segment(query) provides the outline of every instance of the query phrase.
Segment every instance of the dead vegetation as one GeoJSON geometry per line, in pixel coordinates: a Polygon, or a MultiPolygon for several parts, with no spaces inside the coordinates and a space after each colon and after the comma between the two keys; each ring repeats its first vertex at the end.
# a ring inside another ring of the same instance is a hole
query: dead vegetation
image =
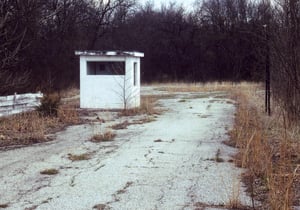
{"type": "Polygon", "coordinates": [[[91,153],[85,153],[81,154],[68,154],[68,159],[72,161],[76,161],[89,160],[91,157],[91,153]]]}
{"type": "MultiPolygon", "coordinates": [[[[6,148],[13,146],[22,146],[45,142],[53,139],[47,137],[48,134],[54,133],[65,128],[67,125],[83,123],[82,115],[88,115],[84,112],[78,110],[79,104],[79,90],[75,88],[70,88],[70,89],[56,93],[48,94],[43,98],[41,106],[36,111],[28,112],[0,118],[0,147],[6,148]]],[[[127,109],[119,112],[119,117],[124,116],[145,115],[142,119],[134,120],[127,124],[126,122],[114,125],[112,129],[125,129],[128,125],[137,124],[141,124],[154,121],[155,119],[155,115],[159,115],[163,110],[157,108],[157,102],[160,98],[168,96],[150,96],[141,96],[141,107],[134,109],[127,109]]],[[[105,142],[106,136],[102,136],[102,134],[98,134],[93,137],[93,141],[103,138],[105,142]]]]}
{"type": "Polygon", "coordinates": [[[286,122],[287,120],[283,113],[281,108],[273,104],[273,113],[271,117],[265,115],[263,106],[264,98],[263,92],[256,86],[251,85],[247,88],[241,88],[233,92],[233,97],[238,103],[234,129],[230,131],[231,141],[227,143],[240,149],[236,159],[237,165],[247,169],[247,172],[243,175],[245,183],[247,184],[249,193],[253,199],[252,208],[260,209],[291,210],[293,205],[297,206],[300,205],[300,180],[299,157],[300,141],[299,128],[293,127],[288,127],[286,122]],[[254,200],[258,200],[262,202],[263,206],[255,207],[254,200]]]}
{"type": "Polygon", "coordinates": [[[4,208],[2,209],[7,208],[10,206],[7,204],[0,204],[0,208],[4,208]]]}
{"type": "Polygon", "coordinates": [[[4,118],[0,118],[0,146],[24,145],[25,145],[47,141],[45,134],[52,129],[56,128],[59,123],[58,118],[40,116],[39,112],[33,111],[35,112],[30,112],[19,114],[4,118]]]}
{"type": "MultiPolygon", "coordinates": [[[[141,96],[141,102],[140,107],[131,109],[126,109],[122,110],[119,114],[119,116],[126,116],[143,115],[141,114],[150,115],[160,115],[163,110],[157,108],[157,101],[162,98],[165,97],[162,95],[163,96],[151,95],[147,95],[145,96],[141,96]]],[[[168,96],[164,96],[166,97],[168,97],[168,96]]]]}
{"type": "Polygon", "coordinates": [[[96,204],[98,205],[94,205],[93,208],[93,209],[100,210],[110,209],[110,207],[106,204],[96,204]]]}
{"type": "Polygon", "coordinates": [[[59,173],[59,171],[58,170],[53,168],[48,168],[50,169],[47,169],[40,171],[40,174],[45,175],[55,175],[59,173]]]}
{"type": "Polygon", "coordinates": [[[211,209],[220,209],[229,210],[227,209],[236,210],[249,210],[252,209],[246,206],[241,205],[240,203],[236,204],[235,203],[223,204],[216,205],[212,204],[209,204],[201,202],[197,202],[194,204],[195,210],[204,210],[208,208],[211,209]]]}
{"type": "Polygon", "coordinates": [[[35,111],[27,112],[5,117],[0,118],[0,147],[7,147],[19,145],[21,146],[34,144],[35,143],[39,143],[51,140],[50,138],[47,138],[47,134],[53,133],[62,129],[71,124],[76,124],[80,123],[80,119],[78,113],[78,111],[74,105],[60,103],[60,96],[57,94],[51,94],[42,100],[42,105],[35,111]]]}
{"type": "Polygon", "coordinates": [[[216,153],[214,158],[207,159],[207,160],[214,161],[220,163],[226,161],[224,159],[219,156],[221,156],[221,152],[219,148],[216,153]]]}
{"type": "MultiPolygon", "coordinates": [[[[193,84],[176,84],[158,85],[157,90],[171,92],[228,91],[232,93],[232,97],[237,103],[237,109],[234,128],[229,132],[231,139],[226,143],[232,146],[239,148],[239,152],[235,159],[237,165],[248,170],[243,176],[244,181],[248,187],[249,194],[253,199],[253,208],[258,209],[264,209],[287,210],[292,209],[292,205],[300,206],[300,157],[299,153],[300,149],[300,130],[299,125],[290,124],[283,110],[275,104],[272,104],[272,117],[266,116],[264,110],[264,94],[263,89],[260,84],[254,83],[242,83],[238,84],[226,82],[228,83],[193,84]],[[255,206],[254,199],[263,202],[263,206],[255,206]]],[[[46,134],[58,129],[66,125],[80,122],[76,109],[78,101],[74,94],[72,99],[60,105],[56,117],[50,116],[43,116],[36,112],[30,112],[9,117],[0,118],[0,146],[4,146],[20,144],[30,144],[40,142],[47,141],[46,134]]],[[[151,95],[149,96],[142,96],[140,108],[127,110],[122,111],[119,116],[129,116],[146,114],[145,118],[130,122],[126,120],[111,127],[113,129],[125,129],[130,125],[154,121],[156,115],[160,114],[163,110],[158,108],[158,99],[169,97],[168,95],[155,96],[151,95]]],[[[94,142],[111,141],[115,138],[116,134],[110,131],[104,133],[96,134],[90,139],[94,142]]],[[[74,155],[69,159],[73,161],[87,158],[78,154],[78,157],[74,155]]],[[[220,152],[217,151],[215,161],[222,162],[220,158],[220,152]]],[[[228,205],[233,207],[239,205],[232,200],[228,205]]]]}
{"type": "MultiPolygon", "coordinates": [[[[248,87],[250,83],[248,82],[235,83],[233,82],[210,82],[206,83],[170,83],[158,84],[154,84],[157,88],[155,89],[160,91],[175,92],[208,92],[225,91],[229,91],[233,90],[231,89],[248,87]]],[[[254,84],[256,83],[251,83],[254,84]]]]}
{"type": "Polygon", "coordinates": [[[90,141],[95,142],[100,142],[113,141],[116,136],[116,134],[111,131],[107,131],[103,133],[98,133],[92,136],[90,140],[90,141]]]}
{"type": "Polygon", "coordinates": [[[109,127],[110,128],[114,130],[118,130],[127,129],[128,126],[133,125],[148,123],[152,122],[156,120],[156,118],[151,116],[146,115],[146,116],[140,119],[130,121],[126,120],[120,123],[117,123],[109,127]]]}
{"type": "Polygon", "coordinates": [[[115,124],[110,127],[111,128],[115,130],[127,129],[126,128],[131,124],[127,121],[129,120],[126,120],[123,122],[115,124]]]}

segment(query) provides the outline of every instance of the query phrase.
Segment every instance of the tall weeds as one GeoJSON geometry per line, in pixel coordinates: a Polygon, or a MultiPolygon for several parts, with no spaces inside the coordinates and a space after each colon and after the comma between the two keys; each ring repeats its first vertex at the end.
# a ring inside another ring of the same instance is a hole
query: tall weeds
{"type": "Polygon", "coordinates": [[[286,121],[279,108],[274,108],[273,117],[268,117],[264,114],[263,107],[263,94],[260,90],[249,86],[249,88],[241,88],[237,91],[233,91],[233,96],[238,103],[234,129],[230,133],[232,142],[229,142],[240,149],[236,159],[238,165],[248,170],[244,175],[244,179],[248,185],[249,192],[253,199],[253,208],[261,209],[284,210],[292,209],[292,205],[298,205],[297,200],[299,196],[296,191],[299,186],[299,164],[295,163],[295,159],[297,159],[298,152],[300,142],[296,140],[295,136],[290,135],[292,128],[287,127],[285,121],[286,121]],[[257,208],[254,199],[262,201],[263,205],[257,208]]]}

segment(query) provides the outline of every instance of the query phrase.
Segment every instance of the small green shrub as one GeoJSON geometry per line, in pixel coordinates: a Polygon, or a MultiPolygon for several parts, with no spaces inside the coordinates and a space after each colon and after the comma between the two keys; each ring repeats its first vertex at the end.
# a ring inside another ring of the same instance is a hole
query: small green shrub
{"type": "Polygon", "coordinates": [[[50,93],[52,94],[48,94],[44,95],[44,96],[41,101],[41,104],[37,109],[40,113],[46,116],[57,116],[58,112],[58,109],[60,104],[61,98],[58,93],[50,93]]]}

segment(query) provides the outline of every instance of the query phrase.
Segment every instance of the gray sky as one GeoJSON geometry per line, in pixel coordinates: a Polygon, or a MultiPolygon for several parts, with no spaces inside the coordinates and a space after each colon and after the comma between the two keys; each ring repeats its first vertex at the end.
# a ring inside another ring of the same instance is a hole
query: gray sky
{"type": "MultiPolygon", "coordinates": [[[[193,5],[195,1],[196,0],[149,0],[152,1],[153,2],[156,8],[160,8],[160,6],[162,3],[168,5],[170,1],[171,2],[177,2],[175,3],[179,5],[182,4],[186,9],[191,10],[192,10],[194,6],[193,5]]],[[[147,2],[148,0],[139,0],[137,1],[143,4],[147,2]]]]}

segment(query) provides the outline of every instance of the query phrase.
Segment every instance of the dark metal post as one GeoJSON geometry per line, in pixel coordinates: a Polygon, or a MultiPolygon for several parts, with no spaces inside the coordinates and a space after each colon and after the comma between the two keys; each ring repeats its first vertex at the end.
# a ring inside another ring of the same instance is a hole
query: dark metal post
{"type": "Polygon", "coordinates": [[[266,50],[265,55],[266,53],[265,62],[265,112],[268,113],[269,117],[271,114],[270,95],[271,94],[270,87],[270,56],[269,39],[269,34],[268,25],[263,25],[263,26],[265,29],[265,38],[266,50]]]}

